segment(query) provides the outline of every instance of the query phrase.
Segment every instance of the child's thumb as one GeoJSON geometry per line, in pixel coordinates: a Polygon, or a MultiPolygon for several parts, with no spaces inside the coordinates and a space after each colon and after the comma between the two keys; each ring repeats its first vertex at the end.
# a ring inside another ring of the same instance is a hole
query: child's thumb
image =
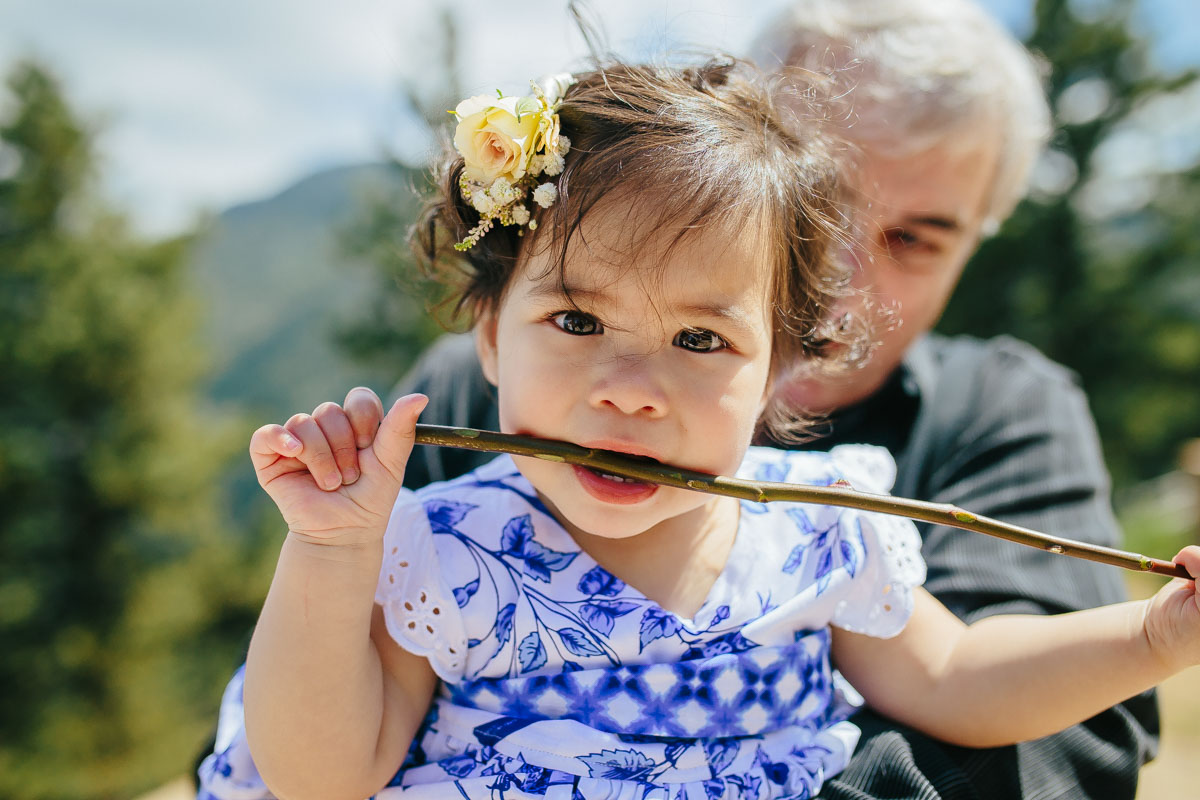
{"type": "Polygon", "coordinates": [[[400,398],[383,419],[373,444],[374,453],[381,464],[398,482],[402,480],[405,469],[414,444],[416,421],[428,402],[428,398],[420,394],[411,394],[400,398]]]}

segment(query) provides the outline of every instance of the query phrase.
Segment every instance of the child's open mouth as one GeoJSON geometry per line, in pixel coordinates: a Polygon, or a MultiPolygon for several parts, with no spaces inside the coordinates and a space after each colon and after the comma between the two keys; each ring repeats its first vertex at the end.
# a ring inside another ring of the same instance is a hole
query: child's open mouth
{"type": "Polygon", "coordinates": [[[627,483],[630,482],[640,482],[633,478],[626,477],[607,472],[598,469],[587,467],[593,472],[603,478],[617,482],[627,483]]]}
{"type": "Polygon", "coordinates": [[[633,504],[648,498],[658,490],[658,485],[622,476],[596,469],[577,465],[573,467],[577,478],[585,490],[595,498],[604,502],[619,504],[633,504]]]}

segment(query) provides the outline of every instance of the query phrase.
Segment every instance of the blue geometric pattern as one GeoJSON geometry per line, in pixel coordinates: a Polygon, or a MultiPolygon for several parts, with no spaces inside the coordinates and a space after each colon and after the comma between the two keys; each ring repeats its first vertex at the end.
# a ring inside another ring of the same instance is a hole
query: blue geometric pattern
{"type": "Polygon", "coordinates": [[[649,736],[718,738],[754,735],[821,720],[832,694],[828,630],[798,633],[796,643],[778,647],[763,646],[672,663],[623,666],[507,679],[482,679],[447,685],[446,694],[453,703],[507,716],[528,719],[573,719],[601,731],[649,736]]]}
{"type": "MultiPolygon", "coordinates": [[[[691,620],[666,611],[589,558],[547,510],[509,457],[502,457],[465,477],[400,498],[384,543],[385,561],[376,598],[398,643],[430,658],[444,682],[404,764],[378,798],[628,797],[633,800],[812,797],[826,778],[843,768],[858,737],[830,671],[830,624],[873,635],[894,635],[911,609],[910,587],[920,582],[919,538],[909,521],[827,506],[742,503],[739,526],[726,566],[691,620]],[[437,649],[423,632],[457,632],[437,649]]],[[[739,477],[825,485],[848,478],[855,487],[880,493],[890,485],[890,460],[882,450],[852,446],[825,453],[788,453],[751,447],[739,477]]],[[[240,733],[226,739],[201,770],[203,789],[215,798],[266,799],[240,733]]],[[[223,717],[240,720],[240,696],[227,695],[223,717]]]]}

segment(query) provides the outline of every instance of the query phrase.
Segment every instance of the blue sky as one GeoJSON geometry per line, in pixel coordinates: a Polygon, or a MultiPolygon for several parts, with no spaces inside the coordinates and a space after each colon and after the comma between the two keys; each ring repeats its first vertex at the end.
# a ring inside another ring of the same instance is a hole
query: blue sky
{"type": "MultiPolygon", "coordinates": [[[[397,88],[403,76],[419,78],[429,70],[427,42],[437,4],[410,0],[251,0],[174,0],[4,0],[0,15],[0,71],[19,55],[34,54],[57,70],[77,108],[99,125],[104,191],[144,231],[160,235],[187,227],[201,212],[268,195],[317,168],[378,158],[387,149],[419,160],[428,144],[401,104],[397,88]]],[[[513,0],[507,3],[454,3],[462,28],[462,82],[467,93],[523,90],[529,78],[569,64],[584,51],[560,0],[513,0]]],[[[739,10],[727,0],[607,0],[596,4],[614,48],[627,55],[642,55],[686,43],[742,51],[751,35],[788,0],[762,0],[739,10]]],[[[1195,0],[1143,0],[1141,23],[1154,35],[1160,60],[1168,69],[1200,62],[1200,3],[1195,0]]],[[[1029,28],[1029,0],[982,0],[1004,22],[1019,33],[1029,28]]],[[[1075,0],[1082,8],[1105,0],[1075,0]]]]}

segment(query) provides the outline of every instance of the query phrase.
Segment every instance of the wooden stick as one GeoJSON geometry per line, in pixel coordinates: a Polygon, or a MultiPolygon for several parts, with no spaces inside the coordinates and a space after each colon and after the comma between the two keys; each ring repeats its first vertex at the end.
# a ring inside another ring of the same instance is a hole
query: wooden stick
{"type": "Polygon", "coordinates": [[[417,424],[415,441],[420,444],[520,455],[593,468],[621,476],[662,485],[759,502],[781,501],[802,502],[854,508],[888,514],[990,535],[1050,552],[1113,565],[1140,572],[1150,572],[1167,576],[1190,578],[1185,568],[1175,563],[1115,549],[1053,536],[972,513],[956,506],[855,491],[845,484],[824,487],[742,480],[687,470],[606,450],[586,448],[567,442],[464,428],[417,424]]]}

